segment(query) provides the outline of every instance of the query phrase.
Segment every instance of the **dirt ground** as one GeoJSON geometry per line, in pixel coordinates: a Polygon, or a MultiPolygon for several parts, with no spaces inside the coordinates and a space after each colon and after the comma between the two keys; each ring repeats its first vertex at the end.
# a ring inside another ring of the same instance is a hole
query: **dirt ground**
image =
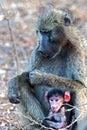
{"type": "Polygon", "coordinates": [[[12,104],[8,101],[7,94],[8,89],[7,85],[10,78],[11,78],[22,71],[24,69],[27,67],[29,61],[30,55],[34,47],[37,42],[37,37],[35,32],[36,26],[36,22],[38,17],[43,9],[43,8],[48,7],[48,9],[49,9],[56,5],[57,8],[63,7],[68,8],[74,12],[77,18],[77,22],[78,26],[84,34],[85,35],[87,36],[87,0],[63,0],[61,3],[61,0],[0,0],[0,130],[22,130],[21,125],[19,121],[16,105],[12,104]]]}

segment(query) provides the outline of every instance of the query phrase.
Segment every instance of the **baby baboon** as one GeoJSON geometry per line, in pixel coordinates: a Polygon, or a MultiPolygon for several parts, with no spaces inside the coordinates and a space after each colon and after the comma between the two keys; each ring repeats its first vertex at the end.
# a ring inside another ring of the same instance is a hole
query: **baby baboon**
{"type": "MultiPolygon", "coordinates": [[[[84,119],[86,115],[86,114],[82,113],[82,110],[87,110],[87,106],[82,104],[82,103],[86,103],[87,99],[87,94],[86,89],[87,91],[86,76],[85,54],[84,50],[85,42],[85,41],[84,37],[80,34],[79,30],[77,30],[74,24],[75,20],[71,12],[72,11],[61,9],[52,9],[42,15],[40,18],[38,22],[38,26],[37,31],[39,38],[39,43],[32,53],[30,61],[29,66],[26,72],[23,73],[10,80],[8,90],[8,94],[9,100],[13,103],[20,103],[21,109],[20,111],[25,115],[27,116],[31,116],[33,119],[38,120],[43,120],[44,116],[48,113],[49,108],[49,104],[45,101],[44,96],[45,91],[50,89],[54,87],[54,86],[62,89],[71,91],[73,93],[72,100],[72,104],[70,105],[75,105],[77,106],[79,110],[75,109],[75,116],[78,117],[80,113],[81,114],[80,119],[84,119]]],[[[35,123],[35,125],[31,125],[28,123],[32,122],[32,121],[24,117],[23,121],[26,126],[26,130],[28,127],[28,130],[33,130],[38,127],[35,123]]],[[[72,119],[71,113],[67,116],[68,120],[68,124],[70,124],[72,119]]]]}
{"type": "Polygon", "coordinates": [[[69,91],[64,91],[60,89],[56,88],[51,89],[53,90],[47,91],[46,90],[45,94],[46,99],[48,102],[50,106],[50,108],[48,116],[44,118],[43,123],[45,126],[53,128],[58,130],[62,128],[64,128],[62,129],[66,128],[67,124],[66,115],[66,107],[65,109],[66,104],[64,103],[69,102],[70,102],[71,96],[69,91]]]}

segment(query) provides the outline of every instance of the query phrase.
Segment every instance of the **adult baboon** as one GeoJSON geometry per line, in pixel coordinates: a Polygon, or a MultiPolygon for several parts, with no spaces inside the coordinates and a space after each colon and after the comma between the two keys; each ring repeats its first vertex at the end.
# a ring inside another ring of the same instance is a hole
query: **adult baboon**
{"type": "MultiPolygon", "coordinates": [[[[69,10],[59,9],[51,9],[51,10],[47,12],[39,19],[37,32],[39,37],[39,42],[37,46],[33,51],[27,71],[21,74],[10,80],[9,85],[8,91],[8,95],[10,102],[15,103],[20,103],[21,109],[20,111],[25,115],[27,116],[31,116],[33,119],[38,120],[43,120],[44,116],[48,113],[49,106],[47,102],[45,101],[44,96],[45,91],[54,87],[61,87],[62,89],[71,91],[72,95],[72,104],[70,105],[75,105],[77,106],[79,110],[75,109],[75,116],[78,117],[80,113],[82,114],[81,115],[80,119],[84,119],[86,115],[86,114],[82,113],[82,110],[83,111],[87,110],[87,106],[82,104],[86,102],[87,100],[87,95],[86,88],[87,90],[86,79],[86,74],[85,55],[84,48],[85,44],[85,40],[78,30],[76,28],[74,24],[75,20],[72,14],[69,10]]],[[[38,125],[29,125],[30,121],[24,117],[23,121],[25,121],[23,125],[28,125],[25,129],[31,130],[35,129],[38,125]]],[[[71,116],[71,112],[69,113],[67,117],[68,121],[67,120],[68,124],[71,123],[72,118],[71,116]]]]}

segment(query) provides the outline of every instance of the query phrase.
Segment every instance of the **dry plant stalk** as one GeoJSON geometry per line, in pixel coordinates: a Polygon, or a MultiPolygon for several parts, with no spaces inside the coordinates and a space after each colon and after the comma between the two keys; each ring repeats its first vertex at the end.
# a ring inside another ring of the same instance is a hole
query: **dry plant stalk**
{"type": "Polygon", "coordinates": [[[4,7],[3,9],[3,6],[0,2],[0,6],[4,15],[4,20],[8,21],[7,22],[7,24],[10,34],[10,36],[12,44],[12,49],[14,54],[13,55],[14,59],[16,62],[17,70],[17,72],[18,74],[19,66],[18,60],[19,62],[18,57],[16,46],[14,35],[10,24],[10,20],[9,22],[10,18],[9,15],[7,11],[6,12],[4,7]]]}
{"type": "MultiPolygon", "coordinates": [[[[33,124],[36,125],[37,125],[41,127],[42,128],[49,130],[55,130],[55,129],[47,127],[43,125],[42,125],[41,121],[42,122],[41,120],[39,121],[34,120],[30,115],[28,116],[23,115],[23,114],[18,112],[18,114],[22,116],[27,119],[28,119],[32,122],[32,126],[33,124]]],[[[65,111],[70,111],[74,109],[77,109],[79,111],[81,111],[81,112],[75,120],[70,124],[64,128],[64,130],[68,130],[66,129],[72,126],[72,125],[76,123],[84,112],[86,112],[87,114],[87,111],[82,111],[78,108],[80,105],[87,105],[87,103],[83,103],[85,104],[80,104],[78,107],[74,106],[73,106],[69,104],[65,104],[71,106],[72,108],[73,109],[68,109],[65,111]]]]}

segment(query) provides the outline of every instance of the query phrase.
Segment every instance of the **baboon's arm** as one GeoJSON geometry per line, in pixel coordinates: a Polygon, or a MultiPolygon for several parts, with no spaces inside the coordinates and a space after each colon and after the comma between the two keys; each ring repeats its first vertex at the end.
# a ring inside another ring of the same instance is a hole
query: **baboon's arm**
{"type": "MultiPolygon", "coordinates": [[[[81,89],[83,85],[80,81],[78,81],[71,79],[58,76],[57,76],[53,74],[43,73],[41,71],[41,73],[38,71],[33,71],[32,73],[31,71],[29,78],[30,76],[30,80],[31,84],[36,85],[45,85],[57,87],[58,86],[62,86],[63,89],[63,87],[66,88],[75,89],[75,91],[77,87],[77,89],[81,89]]],[[[85,84],[84,87],[86,87],[85,84]]]]}
{"type": "Polygon", "coordinates": [[[84,87],[84,88],[87,87],[86,81],[85,78],[86,80],[85,71],[85,64],[84,53],[79,53],[77,49],[77,51],[75,50],[71,50],[71,51],[67,59],[68,59],[67,62],[67,66],[66,70],[68,74],[68,76],[66,77],[58,76],[53,74],[41,72],[36,70],[37,71],[32,71],[29,76],[29,77],[31,84],[36,85],[41,85],[56,86],[61,86],[65,88],[66,88],[70,89],[69,88],[73,90],[80,89],[84,87]],[[82,60],[81,58],[82,56],[82,60]]]}

